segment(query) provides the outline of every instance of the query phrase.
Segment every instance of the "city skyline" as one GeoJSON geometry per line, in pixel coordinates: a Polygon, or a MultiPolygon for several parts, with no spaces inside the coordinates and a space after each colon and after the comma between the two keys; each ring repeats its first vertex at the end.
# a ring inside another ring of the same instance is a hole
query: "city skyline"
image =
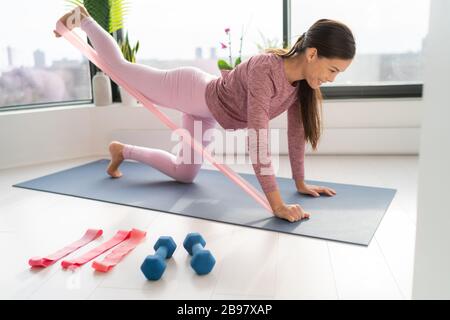
{"type": "MultiPolygon", "coordinates": [[[[33,62],[27,65],[23,65],[14,52],[16,52],[14,47],[7,46],[5,50],[6,54],[5,55],[7,63],[0,70],[1,71],[7,70],[11,68],[24,67],[50,67],[56,63],[63,61],[75,61],[79,63],[87,60],[84,56],[80,56],[80,59],[72,59],[64,57],[53,61],[48,61],[46,52],[40,49],[36,49],[31,52],[31,56],[33,57],[33,62]]],[[[193,56],[193,60],[213,60],[221,58],[217,56],[217,48],[212,47],[208,48],[209,50],[209,56],[205,57],[203,53],[203,47],[196,47],[193,56]]],[[[181,60],[191,60],[187,58],[181,60]]]]}

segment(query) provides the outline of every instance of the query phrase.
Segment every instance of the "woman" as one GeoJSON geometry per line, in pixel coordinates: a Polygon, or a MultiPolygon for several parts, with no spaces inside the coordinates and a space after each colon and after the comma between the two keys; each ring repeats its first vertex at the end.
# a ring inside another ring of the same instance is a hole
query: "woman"
{"type": "MultiPolygon", "coordinates": [[[[337,194],[332,188],[304,184],[304,156],[305,142],[309,141],[315,151],[321,134],[321,119],[319,107],[321,103],[320,84],[327,82],[332,82],[339,72],[345,72],[355,56],[355,42],[351,30],[341,22],[325,19],[318,20],[300,37],[289,51],[284,49],[270,49],[263,53],[253,56],[228,72],[223,72],[222,77],[211,75],[193,67],[184,67],[167,70],[160,70],[149,66],[126,61],[113,37],[97,24],[84,7],[80,6],[59,19],[70,29],[78,26],[85,31],[97,53],[114,67],[118,75],[156,104],[160,106],[176,109],[182,112],[182,127],[194,135],[194,122],[200,123],[202,130],[200,139],[204,147],[208,147],[210,140],[205,138],[205,132],[219,124],[226,129],[248,128],[249,134],[249,150],[256,176],[270,204],[275,216],[293,222],[310,216],[299,204],[284,204],[277,186],[268,148],[268,128],[269,120],[288,110],[288,145],[292,174],[298,192],[317,196],[321,193],[331,196],[337,194]],[[79,19],[71,20],[77,14],[79,19]]],[[[182,147],[177,156],[162,150],[129,145],[114,141],[109,146],[111,161],[107,170],[110,176],[117,178],[121,176],[119,166],[124,159],[132,159],[149,165],[180,182],[191,183],[195,178],[202,164],[192,160],[185,161],[182,147]]],[[[189,158],[197,154],[192,148],[189,158]]]]}

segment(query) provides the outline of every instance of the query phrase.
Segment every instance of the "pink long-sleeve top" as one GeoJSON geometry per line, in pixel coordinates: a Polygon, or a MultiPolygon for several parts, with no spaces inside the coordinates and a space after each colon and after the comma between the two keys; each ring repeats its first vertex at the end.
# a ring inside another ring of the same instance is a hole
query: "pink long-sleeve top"
{"type": "Polygon", "coordinates": [[[219,124],[225,129],[235,129],[248,128],[260,133],[256,135],[257,139],[248,139],[249,152],[260,155],[260,148],[268,156],[264,159],[258,157],[255,162],[251,156],[253,169],[262,188],[265,193],[277,190],[278,188],[268,146],[269,132],[269,121],[287,110],[287,129],[289,157],[292,170],[292,178],[296,180],[304,180],[304,160],[305,144],[303,124],[301,119],[299,101],[297,95],[297,87],[292,86],[287,79],[284,68],[283,58],[273,53],[261,53],[251,57],[230,71],[222,72],[222,76],[209,82],[206,88],[205,96],[208,107],[219,124]],[[266,129],[265,133],[257,130],[266,129]]]}

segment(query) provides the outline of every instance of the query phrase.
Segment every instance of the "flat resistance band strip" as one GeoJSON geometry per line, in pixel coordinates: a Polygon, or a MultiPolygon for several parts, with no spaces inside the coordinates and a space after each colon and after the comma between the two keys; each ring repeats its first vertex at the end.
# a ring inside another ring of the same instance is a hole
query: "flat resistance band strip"
{"type": "Polygon", "coordinates": [[[258,190],[227,166],[218,162],[203,145],[191,136],[189,132],[182,130],[163,113],[158,109],[154,105],[147,97],[137,90],[131,87],[119,77],[115,73],[114,69],[106,62],[101,59],[95,50],[86,43],[74,32],[70,31],[59,19],[55,27],[57,32],[77,48],[92,62],[109,76],[118,84],[140,101],[144,106],[154,114],[165,124],[171,129],[181,136],[193,147],[196,152],[202,155],[224,174],[239,186],[265,208],[270,212],[273,212],[267,199],[258,190]]]}
{"type": "Polygon", "coordinates": [[[71,260],[63,260],[61,263],[62,267],[66,269],[69,268],[74,269],[81,266],[86,263],[115,246],[128,239],[130,235],[130,231],[119,230],[115,236],[106,242],[95,248],[89,251],[81,256],[71,260]]]}
{"type": "Polygon", "coordinates": [[[31,267],[40,267],[44,268],[49,266],[53,264],[57,261],[87,244],[101,236],[103,232],[101,229],[88,229],[85,233],[82,238],[68,245],[54,253],[49,255],[46,257],[34,257],[28,260],[31,267]]]}
{"type": "Polygon", "coordinates": [[[140,244],[145,237],[147,232],[136,229],[132,229],[131,233],[129,238],[105,257],[101,262],[94,261],[92,266],[96,271],[103,272],[107,272],[120,262],[123,258],[127,254],[140,244]]]}

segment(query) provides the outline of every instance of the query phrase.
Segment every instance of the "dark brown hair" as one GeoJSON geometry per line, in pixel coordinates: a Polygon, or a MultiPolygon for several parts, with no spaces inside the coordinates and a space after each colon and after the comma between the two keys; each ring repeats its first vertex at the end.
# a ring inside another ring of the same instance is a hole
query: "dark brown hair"
{"type": "MultiPolygon", "coordinates": [[[[330,59],[338,59],[349,60],[354,58],[355,52],[355,43],[353,35],[350,29],[344,24],[338,21],[326,19],[320,19],[311,26],[308,31],[301,35],[291,49],[277,48],[269,48],[264,51],[268,53],[274,53],[280,56],[284,59],[294,55],[304,53],[307,47],[316,48],[319,58],[324,57],[330,59]]],[[[316,150],[322,132],[321,119],[322,97],[320,89],[313,89],[308,85],[307,81],[304,79],[297,83],[298,95],[302,120],[305,133],[305,140],[311,143],[313,150],[316,150]]]]}

